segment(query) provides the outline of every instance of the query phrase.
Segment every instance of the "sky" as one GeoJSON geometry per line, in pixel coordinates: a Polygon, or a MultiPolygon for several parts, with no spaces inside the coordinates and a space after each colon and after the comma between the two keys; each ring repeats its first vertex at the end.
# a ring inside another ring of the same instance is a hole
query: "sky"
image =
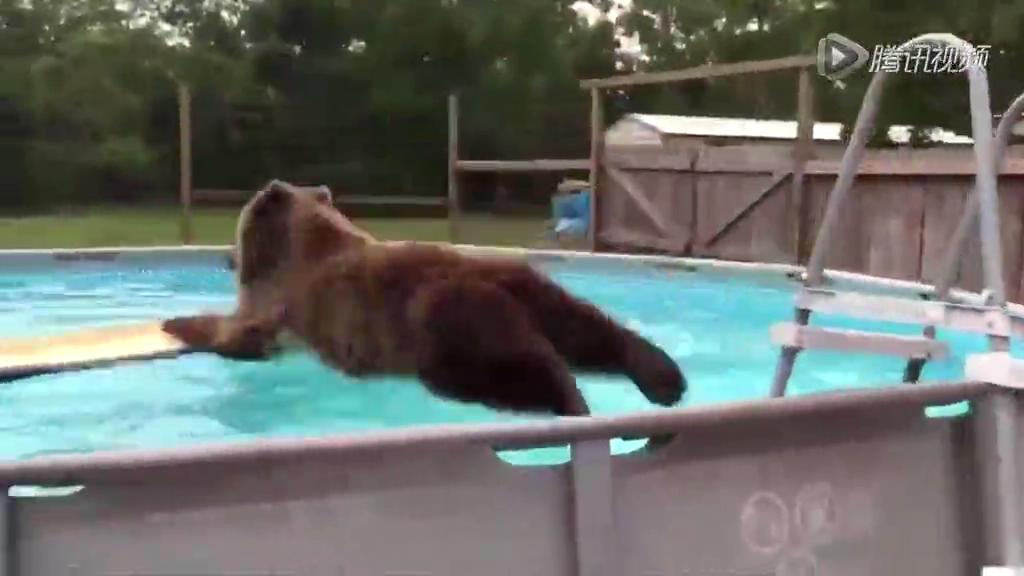
{"type": "MultiPolygon", "coordinates": [[[[591,23],[601,16],[601,11],[585,0],[579,0],[574,4],[574,8],[582,15],[586,16],[591,23]]],[[[614,18],[624,10],[628,10],[632,4],[632,0],[616,0],[617,6],[610,11],[609,16],[614,18]]]]}
{"type": "MultiPolygon", "coordinates": [[[[623,11],[628,11],[632,4],[632,0],[615,0],[615,6],[605,15],[602,14],[601,10],[585,0],[579,0],[573,6],[577,13],[585,17],[592,24],[604,16],[609,17],[613,22],[623,11]]],[[[620,36],[619,38],[622,51],[639,56],[642,51],[637,37],[620,36]]]]}

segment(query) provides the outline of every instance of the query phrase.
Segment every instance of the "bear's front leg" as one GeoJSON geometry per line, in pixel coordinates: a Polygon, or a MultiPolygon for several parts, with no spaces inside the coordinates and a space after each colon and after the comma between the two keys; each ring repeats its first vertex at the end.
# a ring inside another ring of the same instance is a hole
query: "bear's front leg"
{"type": "Polygon", "coordinates": [[[165,321],[162,326],[164,331],[177,338],[194,351],[211,352],[226,358],[241,360],[265,360],[274,355],[279,349],[277,340],[278,328],[275,323],[213,314],[204,314],[195,316],[177,317],[165,321]]]}

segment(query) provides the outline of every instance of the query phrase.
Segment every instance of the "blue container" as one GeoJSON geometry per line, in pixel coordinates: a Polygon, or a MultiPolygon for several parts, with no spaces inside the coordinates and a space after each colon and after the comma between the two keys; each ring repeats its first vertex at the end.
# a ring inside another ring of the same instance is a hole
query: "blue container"
{"type": "Polygon", "coordinates": [[[556,233],[567,233],[584,234],[588,230],[590,214],[590,193],[588,189],[583,191],[571,193],[554,197],[552,201],[552,207],[556,233]]]}

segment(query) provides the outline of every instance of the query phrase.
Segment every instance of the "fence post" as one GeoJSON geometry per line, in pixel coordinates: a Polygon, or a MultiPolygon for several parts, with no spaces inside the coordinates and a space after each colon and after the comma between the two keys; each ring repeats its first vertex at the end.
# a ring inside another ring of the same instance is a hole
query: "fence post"
{"type": "Polygon", "coordinates": [[[590,252],[596,251],[597,245],[598,209],[597,211],[599,177],[603,142],[604,122],[603,105],[601,89],[596,87],[591,89],[591,143],[590,166],[590,222],[588,228],[588,237],[590,252]]]}
{"type": "Polygon", "coordinates": [[[191,96],[188,88],[184,83],[179,83],[178,91],[180,141],[179,149],[180,161],[180,197],[181,205],[180,228],[180,237],[183,244],[191,244],[193,239],[191,204],[192,188],[191,139],[191,96]]]}
{"type": "Polygon", "coordinates": [[[797,138],[794,149],[794,162],[792,172],[792,200],[794,224],[792,228],[794,265],[805,261],[805,230],[807,223],[807,207],[804,196],[806,164],[813,154],[813,132],[814,120],[813,105],[814,93],[809,70],[803,67],[799,72],[798,90],[797,131],[797,138]]]}
{"type": "Polygon", "coordinates": [[[452,92],[448,97],[448,215],[449,241],[456,244],[459,240],[459,222],[460,216],[458,170],[458,130],[459,122],[458,113],[459,109],[458,96],[452,92]]]}

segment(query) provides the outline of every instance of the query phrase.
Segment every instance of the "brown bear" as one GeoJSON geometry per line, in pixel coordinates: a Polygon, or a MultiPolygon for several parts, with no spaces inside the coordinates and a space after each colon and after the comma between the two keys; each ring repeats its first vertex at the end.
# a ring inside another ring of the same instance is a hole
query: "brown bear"
{"type": "Polygon", "coordinates": [[[680,367],[661,349],[610,318],[597,307],[578,298],[520,259],[469,257],[445,246],[379,242],[335,210],[328,190],[305,191],[276,180],[257,193],[240,212],[233,261],[239,290],[237,310],[230,315],[204,315],[175,318],[164,322],[164,329],[194,349],[239,359],[261,359],[273,354],[282,335],[294,338],[328,365],[354,377],[381,374],[412,375],[437,395],[502,410],[575,415],[589,414],[587,403],[577,389],[571,369],[628,375],[651,402],[668,406],[680,401],[687,384],[680,367]]]}

